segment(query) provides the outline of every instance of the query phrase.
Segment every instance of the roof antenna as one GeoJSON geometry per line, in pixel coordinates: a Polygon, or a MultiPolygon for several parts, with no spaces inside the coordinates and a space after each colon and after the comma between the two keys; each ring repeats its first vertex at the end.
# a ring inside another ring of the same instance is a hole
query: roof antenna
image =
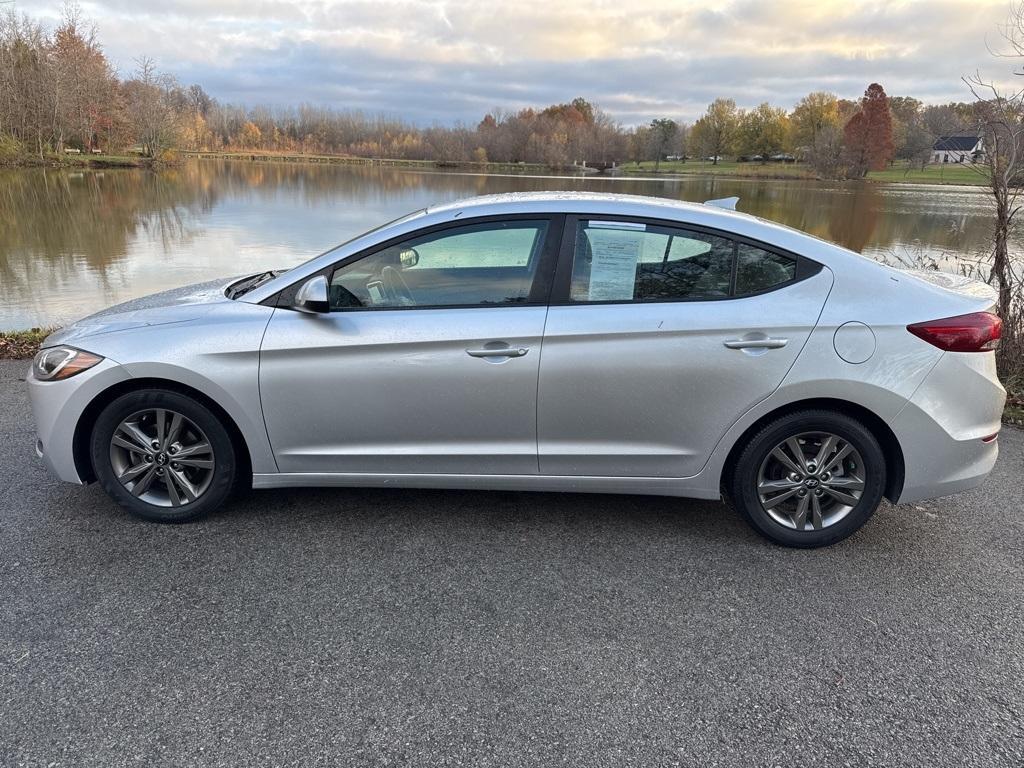
{"type": "Polygon", "coordinates": [[[708,200],[703,204],[729,210],[735,211],[740,197],[737,196],[708,200]]]}

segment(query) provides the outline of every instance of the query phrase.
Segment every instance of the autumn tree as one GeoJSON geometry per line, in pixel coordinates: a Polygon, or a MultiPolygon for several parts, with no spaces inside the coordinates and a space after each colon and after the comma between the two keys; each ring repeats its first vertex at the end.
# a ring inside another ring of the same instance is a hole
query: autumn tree
{"type": "Polygon", "coordinates": [[[737,142],[741,152],[747,155],[760,157],[762,163],[783,151],[788,142],[789,121],[785,110],[763,103],[754,109],[744,113],[740,121],[737,142]]]}
{"type": "Polygon", "coordinates": [[[709,105],[704,115],[695,122],[691,130],[691,142],[698,150],[701,155],[713,157],[713,165],[717,165],[719,158],[731,151],[739,122],[739,116],[735,102],[730,99],[717,99],[709,105]]]}
{"type": "Polygon", "coordinates": [[[893,159],[895,150],[893,135],[892,118],[889,106],[889,101],[882,86],[873,82],[867,89],[860,103],[860,109],[848,121],[844,129],[844,138],[847,173],[852,178],[863,178],[869,170],[882,170],[893,159]]]}
{"type": "Polygon", "coordinates": [[[798,148],[813,148],[823,133],[840,125],[839,102],[834,94],[820,91],[810,93],[798,102],[790,117],[794,145],[798,148]]]}

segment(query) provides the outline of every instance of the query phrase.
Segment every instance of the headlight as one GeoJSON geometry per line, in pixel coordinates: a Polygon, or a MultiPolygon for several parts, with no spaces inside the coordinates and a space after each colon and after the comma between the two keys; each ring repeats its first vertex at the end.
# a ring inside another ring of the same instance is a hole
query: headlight
{"type": "Polygon", "coordinates": [[[102,357],[71,347],[59,346],[41,350],[34,359],[33,366],[33,374],[36,379],[44,381],[62,380],[89,369],[102,361],[102,357]]]}

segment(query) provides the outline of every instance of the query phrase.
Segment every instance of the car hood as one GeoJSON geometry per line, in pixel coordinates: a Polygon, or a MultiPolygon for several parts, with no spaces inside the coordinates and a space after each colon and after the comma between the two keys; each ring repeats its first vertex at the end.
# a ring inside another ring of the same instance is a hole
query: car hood
{"type": "Polygon", "coordinates": [[[142,327],[189,321],[200,317],[217,305],[230,301],[225,294],[225,288],[243,278],[220,279],[186,286],[149,295],[113,306],[77,321],[57,331],[45,340],[44,347],[60,344],[73,344],[78,340],[102,334],[142,327]]]}

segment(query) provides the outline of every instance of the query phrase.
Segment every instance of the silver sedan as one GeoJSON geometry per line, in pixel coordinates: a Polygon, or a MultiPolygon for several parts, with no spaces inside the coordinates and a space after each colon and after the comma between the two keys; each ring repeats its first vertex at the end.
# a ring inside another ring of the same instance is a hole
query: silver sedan
{"type": "Polygon", "coordinates": [[[629,493],[727,500],[759,532],[777,543],[808,548],[837,542],[863,526],[885,496],[900,503],[953,493],[981,484],[995,463],[1003,399],[992,350],[1001,332],[990,287],[948,274],[901,272],[799,232],[727,209],[729,200],[703,205],[620,195],[549,193],[475,198],[415,212],[290,269],[169,291],[106,310],[63,329],[47,340],[28,377],[38,431],[37,452],[60,479],[76,483],[98,481],[117,502],[144,519],[186,521],[219,507],[235,487],[372,486],[629,493]]]}

